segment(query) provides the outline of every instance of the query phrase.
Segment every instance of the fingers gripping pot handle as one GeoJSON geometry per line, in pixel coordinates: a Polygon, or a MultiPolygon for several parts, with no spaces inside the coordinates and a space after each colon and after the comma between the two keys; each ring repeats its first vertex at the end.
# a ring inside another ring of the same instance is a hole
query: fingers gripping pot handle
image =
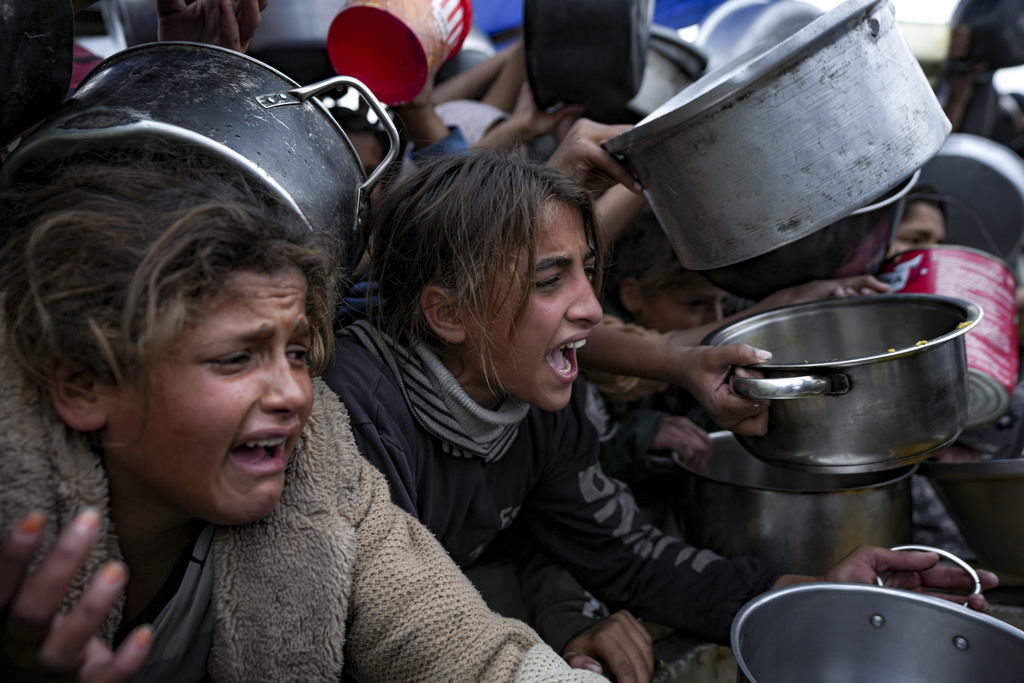
{"type": "MultiPolygon", "coordinates": [[[[890,548],[890,550],[897,551],[918,551],[935,553],[959,566],[970,576],[974,583],[974,588],[971,594],[980,594],[982,591],[982,586],[980,578],[975,570],[966,562],[954,554],[943,549],[925,545],[901,545],[890,548]]],[[[876,583],[880,586],[884,586],[884,582],[881,576],[876,576],[876,583]]],[[[965,599],[964,606],[968,604],[965,599]]]]}

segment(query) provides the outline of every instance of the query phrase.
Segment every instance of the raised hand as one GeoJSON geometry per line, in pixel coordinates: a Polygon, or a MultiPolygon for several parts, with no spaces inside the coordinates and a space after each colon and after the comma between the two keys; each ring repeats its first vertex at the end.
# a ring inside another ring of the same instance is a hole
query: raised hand
{"type": "Polygon", "coordinates": [[[268,0],[198,0],[188,5],[185,0],[157,0],[157,9],[159,17],[158,36],[160,40],[171,40],[201,42],[231,49],[245,53],[250,41],[260,24],[262,10],[266,8],[268,0]]]}
{"type": "Polygon", "coordinates": [[[52,550],[36,571],[26,579],[27,569],[39,546],[45,521],[40,513],[29,513],[10,531],[0,549],[0,614],[3,620],[0,635],[0,679],[11,682],[26,681],[77,681],[81,683],[116,683],[129,680],[145,661],[152,631],[147,625],[134,630],[113,653],[96,635],[109,610],[127,582],[127,569],[122,562],[108,562],[97,573],[68,614],[62,614],[59,608],[97,533],[99,518],[95,510],[85,509],[60,534],[52,550]]]}

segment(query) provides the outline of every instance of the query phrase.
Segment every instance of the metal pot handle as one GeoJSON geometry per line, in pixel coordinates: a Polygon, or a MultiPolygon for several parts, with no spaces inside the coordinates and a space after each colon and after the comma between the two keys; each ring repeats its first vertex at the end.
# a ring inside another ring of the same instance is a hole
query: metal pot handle
{"type": "Polygon", "coordinates": [[[380,103],[368,88],[359,80],[346,76],[338,76],[309,85],[292,89],[284,93],[275,93],[257,96],[257,101],[267,109],[278,106],[300,104],[317,95],[342,87],[350,87],[356,90],[376,115],[384,128],[390,142],[390,146],[382,162],[359,188],[360,195],[363,196],[373,188],[398,155],[400,146],[398,131],[380,103]]]}
{"type": "MultiPolygon", "coordinates": [[[[967,563],[956,555],[943,549],[925,545],[903,545],[890,548],[890,550],[897,551],[905,551],[909,550],[935,553],[956,564],[966,572],[974,580],[974,591],[970,594],[980,594],[982,591],[982,585],[979,577],[976,571],[967,563]]],[[[884,582],[880,576],[876,576],[877,585],[884,586],[884,582]]],[[[963,605],[967,605],[966,599],[963,605]]]]}
{"type": "Polygon", "coordinates": [[[735,395],[745,398],[758,399],[786,399],[825,395],[843,394],[849,391],[851,385],[848,376],[842,373],[833,374],[777,378],[751,378],[734,375],[730,378],[730,388],[735,395]]]}

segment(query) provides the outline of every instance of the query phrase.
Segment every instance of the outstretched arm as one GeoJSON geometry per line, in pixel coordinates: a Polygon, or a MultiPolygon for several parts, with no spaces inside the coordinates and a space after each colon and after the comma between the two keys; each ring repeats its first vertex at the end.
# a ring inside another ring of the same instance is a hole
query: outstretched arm
{"type": "MultiPolygon", "coordinates": [[[[861,546],[854,550],[821,577],[793,575],[784,575],[777,580],[773,588],[814,581],[827,581],[865,583],[874,584],[877,577],[888,577],[885,585],[926,593],[939,598],[959,603],[965,599],[962,595],[929,592],[933,590],[970,590],[974,588],[973,579],[961,569],[956,567],[938,566],[939,556],[935,553],[914,551],[910,552],[897,551],[871,546],[861,546]]],[[[967,599],[968,606],[977,611],[988,612],[989,604],[982,594],[971,594],[967,599]]],[[[983,589],[994,588],[998,583],[998,577],[989,571],[977,570],[983,589]]]]}

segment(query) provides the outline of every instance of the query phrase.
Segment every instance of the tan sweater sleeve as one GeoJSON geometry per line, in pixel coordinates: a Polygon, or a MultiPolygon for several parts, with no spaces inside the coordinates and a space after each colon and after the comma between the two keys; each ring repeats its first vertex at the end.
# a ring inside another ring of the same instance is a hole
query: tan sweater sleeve
{"type": "Polygon", "coordinates": [[[346,664],[359,681],[514,681],[527,653],[536,648],[525,666],[531,680],[601,680],[581,677],[545,645],[534,631],[520,621],[503,618],[490,611],[481,597],[425,526],[391,503],[384,476],[362,460],[354,518],[357,556],[351,596],[346,643],[346,664]]]}
{"type": "MultiPolygon", "coordinates": [[[[586,377],[600,392],[606,401],[613,403],[626,403],[638,400],[656,392],[663,391],[668,387],[668,383],[626,375],[621,375],[593,370],[585,370],[586,377]]],[[[599,324],[641,337],[655,343],[667,345],[670,335],[634,324],[626,323],[615,315],[605,314],[599,324]]]]}

